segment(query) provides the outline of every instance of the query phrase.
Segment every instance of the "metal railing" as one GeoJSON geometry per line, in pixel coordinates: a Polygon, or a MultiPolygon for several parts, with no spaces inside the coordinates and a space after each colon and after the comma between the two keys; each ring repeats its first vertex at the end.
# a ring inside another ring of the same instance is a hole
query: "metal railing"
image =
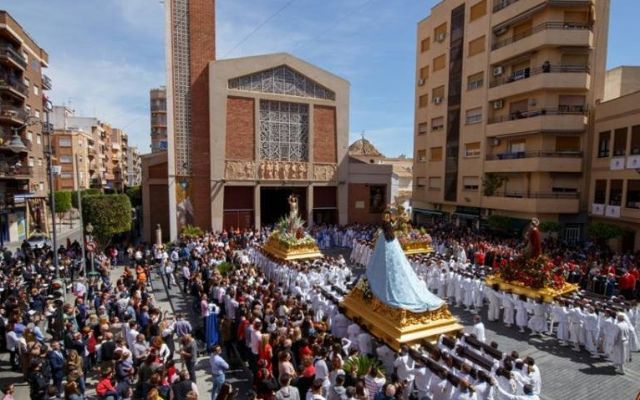
{"type": "Polygon", "coordinates": [[[556,21],[551,21],[540,24],[536,26],[513,35],[509,38],[494,42],[492,45],[492,50],[496,50],[526,38],[536,33],[546,30],[592,30],[592,25],[588,23],[556,21]]]}
{"type": "Polygon", "coordinates": [[[488,197],[518,198],[537,199],[579,199],[581,193],[577,192],[542,192],[520,191],[500,191],[494,193],[490,195],[485,195],[488,197]]]}
{"type": "Polygon", "coordinates": [[[0,177],[31,176],[33,168],[29,166],[18,166],[20,167],[15,166],[4,165],[6,166],[0,167],[0,177]]]}
{"type": "Polygon", "coordinates": [[[586,115],[588,110],[586,106],[577,106],[561,105],[556,108],[542,108],[524,111],[518,111],[510,113],[507,115],[492,117],[488,118],[488,124],[498,123],[508,121],[530,118],[547,115],[586,115]]]}
{"type": "Polygon", "coordinates": [[[2,44],[4,45],[0,45],[0,57],[5,57],[11,59],[23,68],[26,68],[27,64],[27,61],[22,54],[17,51],[13,46],[6,44],[2,44]]]}
{"type": "Polygon", "coordinates": [[[527,79],[533,76],[544,73],[590,73],[590,67],[587,65],[544,65],[539,67],[528,68],[516,71],[505,77],[495,78],[490,81],[490,88],[491,88],[518,81],[527,79]]]}
{"type": "Polygon", "coordinates": [[[42,85],[44,90],[51,90],[52,88],[52,82],[51,78],[46,75],[42,75],[42,85]]]}
{"type": "Polygon", "coordinates": [[[18,107],[6,106],[0,106],[0,118],[9,118],[20,121],[20,122],[24,122],[28,116],[27,111],[22,108],[18,107]]]}
{"type": "Polygon", "coordinates": [[[24,96],[28,96],[28,88],[25,84],[21,82],[16,78],[7,74],[3,74],[5,75],[0,75],[0,88],[7,87],[15,90],[24,96]]]}
{"type": "Polygon", "coordinates": [[[582,151],[548,151],[540,150],[538,151],[532,151],[508,152],[498,153],[494,155],[487,155],[485,160],[507,160],[529,158],[556,157],[559,158],[581,158],[583,155],[582,151]]]}

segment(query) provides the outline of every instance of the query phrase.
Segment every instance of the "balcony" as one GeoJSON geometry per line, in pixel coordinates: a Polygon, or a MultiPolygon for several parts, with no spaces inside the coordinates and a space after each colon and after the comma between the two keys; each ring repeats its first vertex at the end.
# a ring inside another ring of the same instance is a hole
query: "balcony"
{"type": "Polygon", "coordinates": [[[484,165],[485,172],[494,172],[498,173],[509,172],[582,172],[582,167],[583,155],[581,151],[534,151],[530,152],[506,152],[487,156],[484,165]]]}
{"type": "Polygon", "coordinates": [[[0,75],[0,92],[5,92],[12,95],[18,99],[23,100],[27,98],[28,94],[28,90],[27,86],[16,78],[8,74],[0,75]]]}
{"type": "Polygon", "coordinates": [[[536,26],[505,39],[494,41],[492,45],[492,51],[490,57],[490,63],[495,64],[501,61],[511,58],[516,54],[527,52],[546,46],[583,47],[591,47],[593,43],[592,25],[586,23],[555,21],[551,21],[536,26]],[[517,49],[513,49],[511,45],[517,43],[517,49]]]}
{"type": "Polygon", "coordinates": [[[27,61],[21,53],[16,50],[13,46],[6,44],[2,44],[4,45],[0,45],[0,62],[9,63],[23,70],[27,67],[27,61]]]}
{"type": "Polygon", "coordinates": [[[586,129],[587,119],[587,110],[585,106],[560,106],[557,108],[543,108],[511,113],[507,115],[494,117],[489,117],[486,132],[488,137],[525,132],[559,131],[568,132],[581,132],[586,129]]]}
{"type": "Polygon", "coordinates": [[[21,179],[19,180],[29,179],[32,175],[32,167],[26,166],[20,165],[22,166],[13,166],[5,165],[0,167],[0,179],[21,179]]]}
{"type": "Polygon", "coordinates": [[[586,90],[590,90],[590,71],[588,66],[548,65],[544,65],[540,67],[530,68],[515,72],[508,76],[494,79],[490,81],[489,98],[490,101],[539,89],[557,89],[586,90]]]}
{"type": "Polygon", "coordinates": [[[0,121],[10,123],[16,125],[22,125],[25,121],[28,116],[27,112],[23,108],[7,106],[0,106],[0,121]]]}
{"type": "Polygon", "coordinates": [[[510,211],[540,214],[547,213],[566,213],[570,214],[579,212],[579,193],[549,192],[497,192],[490,196],[486,195],[482,197],[482,207],[486,208],[510,211]]]}
{"type": "Polygon", "coordinates": [[[42,75],[42,88],[45,90],[51,90],[52,88],[52,80],[46,75],[42,75]]]}

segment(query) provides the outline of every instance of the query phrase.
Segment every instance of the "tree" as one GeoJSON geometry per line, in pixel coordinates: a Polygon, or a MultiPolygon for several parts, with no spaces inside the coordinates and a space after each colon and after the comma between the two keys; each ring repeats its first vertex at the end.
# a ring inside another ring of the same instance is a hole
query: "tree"
{"type": "Polygon", "coordinates": [[[142,205],[141,186],[132,186],[126,188],[125,193],[129,198],[131,203],[134,208],[142,205]]]}
{"type": "Polygon", "coordinates": [[[93,234],[101,246],[106,247],[114,235],[131,230],[131,203],[128,196],[121,194],[113,194],[111,195],[99,194],[83,197],[82,200],[82,207],[84,222],[86,224],[90,223],[93,227],[93,234]]]}
{"type": "Polygon", "coordinates": [[[55,212],[59,214],[65,213],[70,211],[72,207],[72,202],[71,197],[72,193],[68,191],[54,191],[55,205],[55,212]]]}
{"type": "Polygon", "coordinates": [[[500,175],[493,173],[487,173],[484,177],[482,182],[484,194],[486,196],[492,196],[508,181],[508,177],[500,175]]]}
{"type": "Polygon", "coordinates": [[[488,219],[488,225],[490,229],[496,232],[507,233],[512,229],[513,222],[513,218],[507,216],[497,215],[491,215],[488,219]]]}
{"type": "Polygon", "coordinates": [[[590,224],[587,228],[587,234],[594,240],[603,244],[610,240],[615,238],[621,236],[623,232],[622,229],[617,226],[601,222],[597,222],[590,224]]]}
{"type": "Polygon", "coordinates": [[[539,230],[542,232],[547,233],[555,233],[560,232],[561,228],[560,224],[558,222],[552,221],[542,221],[539,226],[539,230]]]}
{"type": "MultiPolygon", "coordinates": [[[[82,189],[84,190],[80,190],[81,197],[83,198],[87,196],[89,196],[101,194],[101,191],[98,189],[82,189]]],[[[78,191],[74,191],[72,195],[72,200],[71,198],[73,208],[78,209],[78,191]]]]}

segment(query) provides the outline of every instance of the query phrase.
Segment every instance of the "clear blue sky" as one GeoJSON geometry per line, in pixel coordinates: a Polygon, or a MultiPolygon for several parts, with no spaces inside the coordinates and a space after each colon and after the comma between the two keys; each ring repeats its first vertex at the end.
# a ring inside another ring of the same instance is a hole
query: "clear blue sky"
{"type": "MultiPolygon", "coordinates": [[[[412,154],[412,142],[416,25],[438,1],[432,0],[217,0],[217,35],[218,59],[282,51],[291,53],[351,81],[351,107],[350,124],[351,140],[358,138],[362,130],[385,155],[412,154]],[[238,47],[240,40],[283,6],[287,6],[238,47]]],[[[9,11],[50,55],[50,66],[47,73],[53,80],[52,100],[57,104],[67,103],[81,115],[96,116],[128,131],[132,142],[143,152],[149,152],[148,89],[164,84],[164,5],[158,0],[3,0],[0,7],[9,11]]],[[[640,12],[640,0],[612,0],[611,25],[609,40],[608,67],[640,64],[640,28],[636,19],[640,12]]]]}

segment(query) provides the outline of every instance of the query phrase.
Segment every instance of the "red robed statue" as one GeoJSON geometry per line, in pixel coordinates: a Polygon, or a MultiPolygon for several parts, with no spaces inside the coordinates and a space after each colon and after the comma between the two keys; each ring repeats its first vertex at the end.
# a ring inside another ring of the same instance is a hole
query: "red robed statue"
{"type": "Polygon", "coordinates": [[[539,220],[536,218],[532,218],[529,228],[527,231],[526,236],[528,242],[527,246],[525,250],[525,256],[528,258],[536,258],[540,256],[542,252],[541,245],[541,235],[539,229],[539,220]]]}

